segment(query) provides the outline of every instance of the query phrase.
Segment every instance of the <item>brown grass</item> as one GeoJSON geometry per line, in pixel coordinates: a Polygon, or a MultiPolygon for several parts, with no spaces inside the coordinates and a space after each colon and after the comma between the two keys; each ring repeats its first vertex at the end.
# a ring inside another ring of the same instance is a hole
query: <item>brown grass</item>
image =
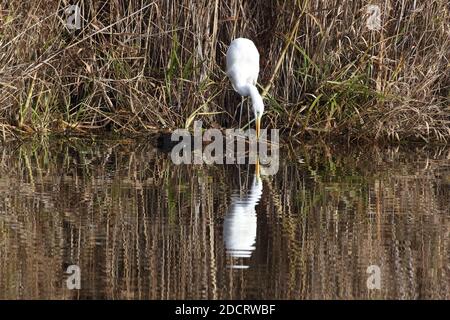
{"type": "Polygon", "coordinates": [[[260,85],[266,95],[267,111],[263,121],[265,126],[279,128],[294,141],[309,136],[404,140],[447,141],[450,134],[449,5],[447,0],[404,1],[245,1],[241,0],[217,1],[79,1],[83,17],[83,28],[75,32],[66,29],[64,9],[69,1],[5,0],[0,2],[0,132],[3,137],[34,132],[104,132],[135,133],[154,130],[184,127],[189,119],[201,119],[209,126],[236,126],[235,112],[240,98],[232,90],[224,73],[224,54],[229,43],[234,37],[243,36],[253,39],[261,53],[260,85]],[[377,4],[381,7],[383,28],[380,32],[368,30],[366,9],[368,4],[377,4]]]}

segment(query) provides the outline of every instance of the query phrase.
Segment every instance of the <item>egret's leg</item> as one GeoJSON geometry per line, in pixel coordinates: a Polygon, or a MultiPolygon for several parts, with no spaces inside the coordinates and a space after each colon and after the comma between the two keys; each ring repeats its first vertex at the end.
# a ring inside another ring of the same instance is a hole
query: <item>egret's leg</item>
{"type": "Polygon", "coordinates": [[[239,180],[239,187],[240,192],[239,194],[241,199],[243,195],[243,189],[241,179],[241,165],[238,164],[238,168],[239,180]]]}
{"type": "Polygon", "coordinates": [[[248,98],[247,103],[247,115],[248,123],[247,130],[251,129],[250,128],[250,107],[251,109],[250,103],[248,98]]]}
{"type": "Polygon", "coordinates": [[[242,111],[244,100],[244,98],[245,97],[241,96],[240,111],[239,123],[239,127],[237,128],[241,129],[241,125],[242,111]]]}

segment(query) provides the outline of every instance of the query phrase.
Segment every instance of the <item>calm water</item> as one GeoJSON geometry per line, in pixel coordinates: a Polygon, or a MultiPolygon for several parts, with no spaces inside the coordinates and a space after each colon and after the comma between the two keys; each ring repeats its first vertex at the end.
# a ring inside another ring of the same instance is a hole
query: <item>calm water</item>
{"type": "Polygon", "coordinates": [[[416,148],[340,148],[332,146],[304,146],[298,149],[286,148],[282,153],[279,173],[274,176],[254,176],[254,167],[229,165],[193,166],[173,165],[168,154],[147,144],[109,141],[94,142],[75,139],[61,141],[38,141],[0,146],[0,298],[41,299],[100,299],[311,299],[450,298],[450,149],[416,148]],[[70,290],[66,288],[67,266],[77,264],[81,271],[81,290],[70,290]],[[381,290],[368,290],[366,283],[370,274],[365,272],[370,265],[379,265],[381,273],[381,290]]]}

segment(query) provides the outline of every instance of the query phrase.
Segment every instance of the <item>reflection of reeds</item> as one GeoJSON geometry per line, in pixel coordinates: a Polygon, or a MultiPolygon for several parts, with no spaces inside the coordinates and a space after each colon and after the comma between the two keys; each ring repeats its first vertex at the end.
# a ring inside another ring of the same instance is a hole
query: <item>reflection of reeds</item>
{"type": "Polygon", "coordinates": [[[448,150],[443,149],[436,155],[427,150],[338,150],[307,146],[296,154],[285,155],[278,174],[273,177],[265,177],[263,198],[257,207],[258,227],[256,250],[248,262],[250,270],[230,270],[223,242],[221,225],[227,210],[231,190],[239,186],[238,171],[231,166],[173,166],[167,156],[148,147],[119,143],[85,142],[73,139],[63,143],[41,141],[16,147],[5,147],[0,152],[0,298],[123,298],[156,299],[179,298],[272,298],[285,299],[320,298],[449,298],[449,172],[448,150]],[[66,290],[64,270],[70,264],[79,264],[82,271],[82,290],[78,292],[66,290]],[[369,292],[366,288],[366,267],[377,263],[382,269],[382,291],[369,292]],[[303,164],[293,162],[300,156],[306,160],[303,164]]]}

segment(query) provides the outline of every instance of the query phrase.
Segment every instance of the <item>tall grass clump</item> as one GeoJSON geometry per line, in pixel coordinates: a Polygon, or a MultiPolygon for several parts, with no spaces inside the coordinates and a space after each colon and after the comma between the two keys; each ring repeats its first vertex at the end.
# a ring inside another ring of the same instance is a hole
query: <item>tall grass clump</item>
{"type": "Polygon", "coordinates": [[[71,132],[82,133],[112,131],[122,133],[134,133],[191,126],[193,120],[203,120],[208,126],[236,126],[236,108],[240,98],[232,90],[224,73],[224,55],[230,40],[241,35],[253,39],[261,53],[261,72],[259,82],[267,105],[264,126],[277,127],[294,139],[310,136],[324,136],[351,139],[375,139],[447,141],[450,134],[450,40],[450,8],[447,0],[416,1],[412,0],[359,1],[337,0],[305,1],[184,0],[79,1],[74,3],[63,0],[37,1],[2,0],[0,4],[0,133],[5,136],[29,132],[71,132]],[[67,29],[65,7],[78,3],[81,9],[82,29],[74,31],[67,29]],[[371,30],[367,27],[368,5],[378,5],[381,13],[381,30],[371,30]]]}

